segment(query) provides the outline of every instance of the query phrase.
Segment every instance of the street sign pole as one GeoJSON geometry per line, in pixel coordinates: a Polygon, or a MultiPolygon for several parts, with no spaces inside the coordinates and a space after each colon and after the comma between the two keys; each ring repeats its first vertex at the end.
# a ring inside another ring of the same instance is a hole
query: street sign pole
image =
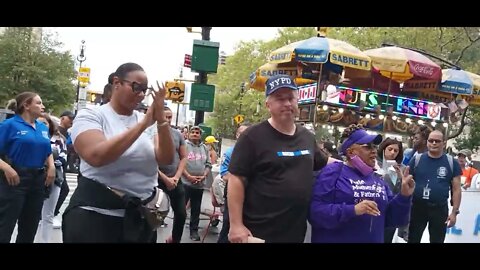
{"type": "MultiPolygon", "coordinates": [[[[82,64],[86,59],[85,54],[84,56],[85,48],[85,40],[82,40],[80,50],[80,55],[76,57],[79,62],[79,73],[82,66],[82,64]]],[[[76,97],[76,101],[75,106],[76,104],[75,111],[75,116],[78,112],[79,108],[79,103],[80,85],[80,74],[78,74],[77,83],[76,97]]]]}
{"type": "MultiPolygon", "coordinates": [[[[195,125],[199,125],[199,124],[204,122],[204,111],[196,111],[195,118],[195,125]]],[[[209,41],[210,39],[210,33],[211,27],[202,27],[202,40],[206,40],[209,41]]],[[[198,83],[205,84],[207,84],[208,80],[207,73],[204,71],[200,71],[198,76],[199,80],[198,83]]]]}

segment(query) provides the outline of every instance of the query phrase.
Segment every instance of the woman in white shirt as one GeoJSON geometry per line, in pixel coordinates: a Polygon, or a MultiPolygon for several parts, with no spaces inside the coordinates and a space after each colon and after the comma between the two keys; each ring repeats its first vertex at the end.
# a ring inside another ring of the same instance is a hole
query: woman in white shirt
{"type": "Polygon", "coordinates": [[[80,110],[74,121],[71,134],[74,146],[81,159],[78,185],[63,216],[62,224],[63,242],[151,242],[156,240],[156,229],[150,221],[152,216],[148,214],[144,206],[150,205],[150,209],[156,205],[159,195],[163,195],[157,188],[157,168],[159,164],[169,164],[173,161],[174,147],[164,112],[165,87],[158,84],[158,92],[148,85],[147,77],[142,67],[134,63],[125,63],[117,69],[112,81],[113,90],[110,102],[99,107],[80,110]],[[147,94],[147,90],[152,92],[153,102],[145,115],[134,110],[147,94]]]}

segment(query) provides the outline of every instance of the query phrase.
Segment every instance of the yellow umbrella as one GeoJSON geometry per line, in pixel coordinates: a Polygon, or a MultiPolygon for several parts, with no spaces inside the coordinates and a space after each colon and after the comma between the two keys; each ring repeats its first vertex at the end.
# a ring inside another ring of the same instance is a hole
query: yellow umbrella
{"type": "Polygon", "coordinates": [[[297,69],[296,65],[293,65],[294,63],[281,64],[267,63],[260,67],[254,72],[250,76],[250,88],[260,91],[265,91],[265,84],[268,78],[275,75],[280,74],[284,74],[289,75],[294,78],[297,85],[303,85],[316,82],[315,80],[306,79],[302,78],[297,78],[297,69]]]}
{"type": "Polygon", "coordinates": [[[463,71],[467,73],[467,74],[473,82],[473,90],[474,94],[480,94],[480,75],[466,71],[463,71]]]}
{"type": "Polygon", "coordinates": [[[286,63],[294,61],[309,63],[327,63],[328,61],[332,64],[344,67],[349,67],[358,69],[369,70],[371,69],[371,61],[369,57],[359,49],[352,45],[346,42],[326,37],[313,37],[308,39],[289,44],[274,51],[270,54],[269,61],[271,63],[286,63]]]}

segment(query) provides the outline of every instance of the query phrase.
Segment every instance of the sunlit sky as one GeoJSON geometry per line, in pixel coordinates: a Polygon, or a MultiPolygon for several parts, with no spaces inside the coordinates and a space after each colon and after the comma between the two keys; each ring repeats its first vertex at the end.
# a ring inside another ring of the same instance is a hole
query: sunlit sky
{"type": "MultiPolygon", "coordinates": [[[[75,57],[79,55],[81,41],[85,40],[86,47],[85,52],[86,60],[82,66],[91,68],[89,89],[101,91],[107,82],[108,75],[116,70],[119,65],[128,62],[134,62],[140,64],[146,71],[150,82],[170,80],[178,77],[180,69],[183,64],[184,54],[191,54],[194,39],[201,39],[201,33],[188,33],[185,27],[115,28],[95,27],[54,27],[42,29],[49,32],[58,33],[57,39],[64,44],[63,50],[70,50],[75,57]]],[[[227,55],[232,54],[240,41],[263,40],[272,40],[277,34],[279,28],[273,27],[213,27],[210,36],[210,41],[220,42],[220,51],[225,51],[227,55]]],[[[194,75],[184,68],[184,78],[193,79],[194,75]]],[[[200,31],[201,27],[194,27],[193,31],[200,31]]]]}

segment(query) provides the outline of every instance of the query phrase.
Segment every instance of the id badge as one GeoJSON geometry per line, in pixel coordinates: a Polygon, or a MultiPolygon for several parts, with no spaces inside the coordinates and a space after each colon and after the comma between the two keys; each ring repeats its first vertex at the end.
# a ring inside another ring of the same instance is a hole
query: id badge
{"type": "Polygon", "coordinates": [[[424,187],[423,192],[423,199],[427,199],[427,200],[429,199],[430,191],[431,189],[427,187],[424,187]]]}

